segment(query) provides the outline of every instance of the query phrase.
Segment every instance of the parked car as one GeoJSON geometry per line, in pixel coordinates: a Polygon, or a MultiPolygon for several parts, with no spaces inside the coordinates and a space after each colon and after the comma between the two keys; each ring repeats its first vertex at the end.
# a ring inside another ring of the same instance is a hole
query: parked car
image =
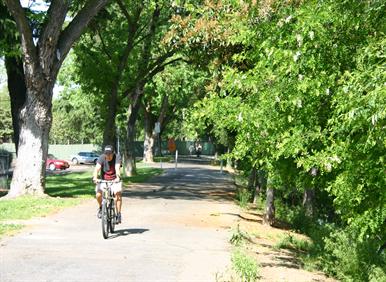
{"type": "Polygon", "coordinates": [[[99,155],[93,152],[80,152],[76,155],[74,155],[70,157],[72,164],[96,164],[97,161],[99,157],[99,155]]]}
{"type": "Polygon", "coordinates": [[[54,155],[50,154],[48,154],[46,162],[46,169],[49,169],[50,171],[59,170],[63,170],[69,168],[70,166],[68,162],[64,160],[57,159],[54,155]]]}

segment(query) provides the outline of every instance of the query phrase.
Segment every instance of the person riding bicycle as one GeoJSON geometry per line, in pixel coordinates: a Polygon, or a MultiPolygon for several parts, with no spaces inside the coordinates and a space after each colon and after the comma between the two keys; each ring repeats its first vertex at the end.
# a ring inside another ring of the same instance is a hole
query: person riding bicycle
{"type": "Polygon", "coordinates": [[[96,185],[95,191],[96,193],[96,198],[99,205],[98,214],[98,218],[101,218],[102,202],[102,190],[101,183],[98,183],[98,174],[103,180],[114,181],[111,188],[115,196],[116,206],[116,213],[117,211],[116,222],[117,224],[121,223],[122,192],[122,183],[120,180],[120,175],[121,159],[119,155],[114,152],[114,148],[110,145],[106,145],[104,149],[104,154],[101,155],[97,161],[96,166],[94,170],[93,176],[93,180],[96,185]]]}

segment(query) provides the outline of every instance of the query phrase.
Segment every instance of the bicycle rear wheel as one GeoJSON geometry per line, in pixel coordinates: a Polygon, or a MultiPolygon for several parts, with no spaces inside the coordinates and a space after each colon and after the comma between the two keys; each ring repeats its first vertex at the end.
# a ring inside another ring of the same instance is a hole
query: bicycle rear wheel
{"type": "Polygon", "coordinates": [[[102,225],[102,232],[104,239],[106,239],[108,238],[109,228],[109,216],[108,211],[107,202],[104,202],[102,205],[102,221],[101,219],[102,225]]]}
{"type": "Polygon", "coordinates": [[[109,219],[110,219],[109,223],[110,233],[114,233],[115,225],[116,221],[116,217],[114,201],[112,198],[109,207],[109,219]]]}

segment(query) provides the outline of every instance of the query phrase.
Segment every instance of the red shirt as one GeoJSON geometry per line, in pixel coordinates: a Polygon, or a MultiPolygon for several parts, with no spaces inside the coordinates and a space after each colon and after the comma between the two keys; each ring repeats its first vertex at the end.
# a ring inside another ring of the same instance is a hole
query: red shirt
{"type": "Polygon", "coordinates": [[[101,176],[103,180],[113,180],[116,178],[116,174],[115,165],[120,163],[121,162],[120,157],[115,154],[114,153],[112,160],[107,162],[106,157],[104,154],[100,156],[97,162],[98,163],[101,165],[101,176]]]}

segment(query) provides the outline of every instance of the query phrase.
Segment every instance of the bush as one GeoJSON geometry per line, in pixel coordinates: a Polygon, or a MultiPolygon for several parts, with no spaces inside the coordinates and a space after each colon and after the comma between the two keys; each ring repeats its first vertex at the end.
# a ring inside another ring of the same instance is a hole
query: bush
{"type": "Polygon", "coordinates": [[[236,192],[236,196],[238,203],[241,208],[246,208],[251,201],[252,199],[252,194],[248,189],[241,187],[239,187],[236,192]]]}
{"type": "Polygon", "coordinates": [[[276,214],[278,219],[285,222],[289,223],[291,225],[292,229],[299,232],[308,234],[310,230],[312,230],[314,227],[313,219],[305,214],[305,210],[301,207],[289,207],[282,204],[277,201],[276,202],[276,214]]]}
{"type": "Polygon", "coordinates": [[[385,253],[377,254],[377,250],[379,246],[378,242],[372,238],[368,238],[363,241],[359,241],[356,232],[347,228],[346,229],[333,232],[330,235],[325,241],[324,270],[342,280],[343,281],[365,281],[382,282],[386,281],[386,274],[384,270],[386,263],[386,257],[385,253]]]}

